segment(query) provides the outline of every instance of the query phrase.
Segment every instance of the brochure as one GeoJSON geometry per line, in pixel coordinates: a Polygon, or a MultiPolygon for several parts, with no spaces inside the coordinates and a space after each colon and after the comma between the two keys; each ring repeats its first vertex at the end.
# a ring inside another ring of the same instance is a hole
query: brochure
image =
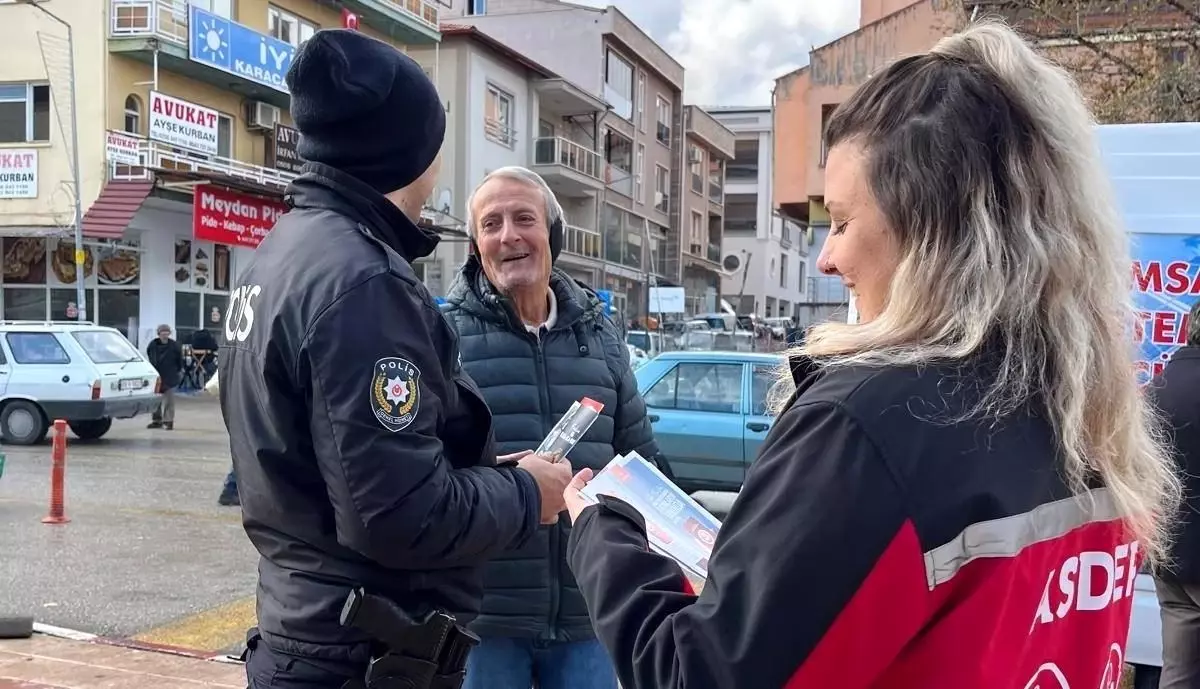
{"type": "Polygon", "coordinates": [[[587,397],[575,402],[562,417],[535,451],[536,454],[549,456],[558,461],[566,457],[598,417],[603,409],[603,404],[587,397]]]}
{"type": "Polygon", "coordinates": [[[615,458],[589,482],[582,492],[583,496],[594,503],[601,494],[618,498],[635,507],[645,518],[649,543],[653,549],[679,563],[698,592],[708,575],[708,563],[721,523],[693,499],[662,474],[656,467],[635,452],[615,458]]]}

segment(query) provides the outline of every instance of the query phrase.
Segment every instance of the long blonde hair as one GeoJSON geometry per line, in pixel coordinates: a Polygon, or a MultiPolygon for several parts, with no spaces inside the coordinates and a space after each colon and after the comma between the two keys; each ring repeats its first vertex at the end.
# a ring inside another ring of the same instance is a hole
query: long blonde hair
{"type": "Polygon", "coordinates": [[[1181,488],[1156,415],[1143,398],[1135,380],[1129,241],[1117,212],[1093,134],[1094,122],[1074,81],[1063,71],[1039,56],[1006,25],[988,21],[941,40],[929,53],[902,59],[869,79],[832,117],[825,132],[827,148],[852,140],[866,148],[871,189],[899,240],[901,259],[882,312],[870,322],[856,325],[829,323],[814,327],[796,353],[812,357],[822,366],[915,364],[968,358],[989,342],[998,343],[1004,359],[973,414],[1003,416],[1036,397],[1043,402],[1060,441],[1066,477],[1076,494],[1085,494],[1089,478],[1102,480],[1146,553],[1158,562],[1164,555],[1181,488]]]}

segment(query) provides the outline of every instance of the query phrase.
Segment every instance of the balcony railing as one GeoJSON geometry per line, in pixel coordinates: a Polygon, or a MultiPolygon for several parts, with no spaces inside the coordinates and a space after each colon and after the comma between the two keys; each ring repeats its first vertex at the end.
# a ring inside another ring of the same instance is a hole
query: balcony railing
{"type": "Polygon", "coordinates": [[[602,238],[599,232],[571,225],[565,225],[564,250],[568,253],[587,258],[601,259],[603,247],[602,238]]]}
{"type": "Polygon", "coordinates": [[[707,252],[706,256],[708,260],[717,263],[721,263],[721,248],[720,244],[710,243],[707,247],[707,252]]]}
{"type": "Polygon", "coordinates": [[[295,178],[296,174],[224,157],[207,155],[155,141],[143,139],[140,143],[138,153],[139,161],[137,165],[112,164],[111,179],[132,180],[149,179],[153,170],[209,173],[252,182],[265,187],[274,187],[281,191],[295,178]]]}
{"type": "Polygon", "coordinates": [[[709,180],[709,197],[711,201],[719,204],[723,203],[723,186],[719,181],[709,180]]]}
{"type": "Polygon", "coordinates": [[[429,0],[382,0],[383,4],[405,14],[409,15],[419,22],[436,31],[439,31],[439,11],[436,2],[429,0]]]}
{"type": "Polygon", "coordinates": [[[609,162],[606,167],[606,178],[608,186],[612,190],[632,198],[633,194],[633,177],[630,172],[622,169],[609,162]]]}
{"type": "Polygon", "coordinates": [[[184,47],[188,46],[188,4],[186,0],[111,0],[111,8],[109,34],[114,38],[152,37],[167,41],[184,47]]]}
{"type": "Polygon", "coordinates": [[[560,137],[543,137],[535,140],[534,155],[534,165],[561,165],[582,174],[598,180],[603,180],[603,161],[598,153],[570,140],[560,137]]]}

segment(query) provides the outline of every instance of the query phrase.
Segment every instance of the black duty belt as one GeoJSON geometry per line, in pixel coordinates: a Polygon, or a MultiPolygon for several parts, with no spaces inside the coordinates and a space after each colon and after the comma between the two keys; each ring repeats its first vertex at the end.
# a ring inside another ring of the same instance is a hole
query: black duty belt
{"type": "Polygon", "coordinates": [[[479,637],[458,625],[454,617],[442,611],[433,611],[415,619],[390,600],[369,594],[360,588],[350,592],[341,614],[340,621],[343,626],[356,628],[374,638],[384,649],[383,653],[372,657],[364,679],[347,682],[341,689],[460,689],[464,679],[467,656],[471,649],[480,643],[479,637]]]}

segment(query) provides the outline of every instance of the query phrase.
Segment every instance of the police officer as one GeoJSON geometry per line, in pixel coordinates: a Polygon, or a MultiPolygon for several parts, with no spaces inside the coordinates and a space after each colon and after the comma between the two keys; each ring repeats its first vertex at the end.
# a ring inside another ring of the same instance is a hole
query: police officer
{"type": "Polygon", "coordinates": [[[476,614],[481,596],[479,565],[492,556],[521,544],[563,509],[562,493],[570,479],[570,468],[527,453],[496,458],[489,411],[473,382],[461,370],[456,339],[410,263],[433,252],[438,237],[414,224],[436,180],[446,118],[436,90],[416,63],[388,45],[350,30],[319,31],[298,50],[287,78],[304,169],[286,191],[290,208],[257,249],[231,295],[220,358],[220,395],[239,487],[246,532],[259,552],[258,627],[248,635],[247,670],[250,688],[333,687],[362,678],[375,645],[364,634],[338,622],[348,592],[359,587],[415,615],[431,609],[452,612],[462,624],[476,614]]]}

